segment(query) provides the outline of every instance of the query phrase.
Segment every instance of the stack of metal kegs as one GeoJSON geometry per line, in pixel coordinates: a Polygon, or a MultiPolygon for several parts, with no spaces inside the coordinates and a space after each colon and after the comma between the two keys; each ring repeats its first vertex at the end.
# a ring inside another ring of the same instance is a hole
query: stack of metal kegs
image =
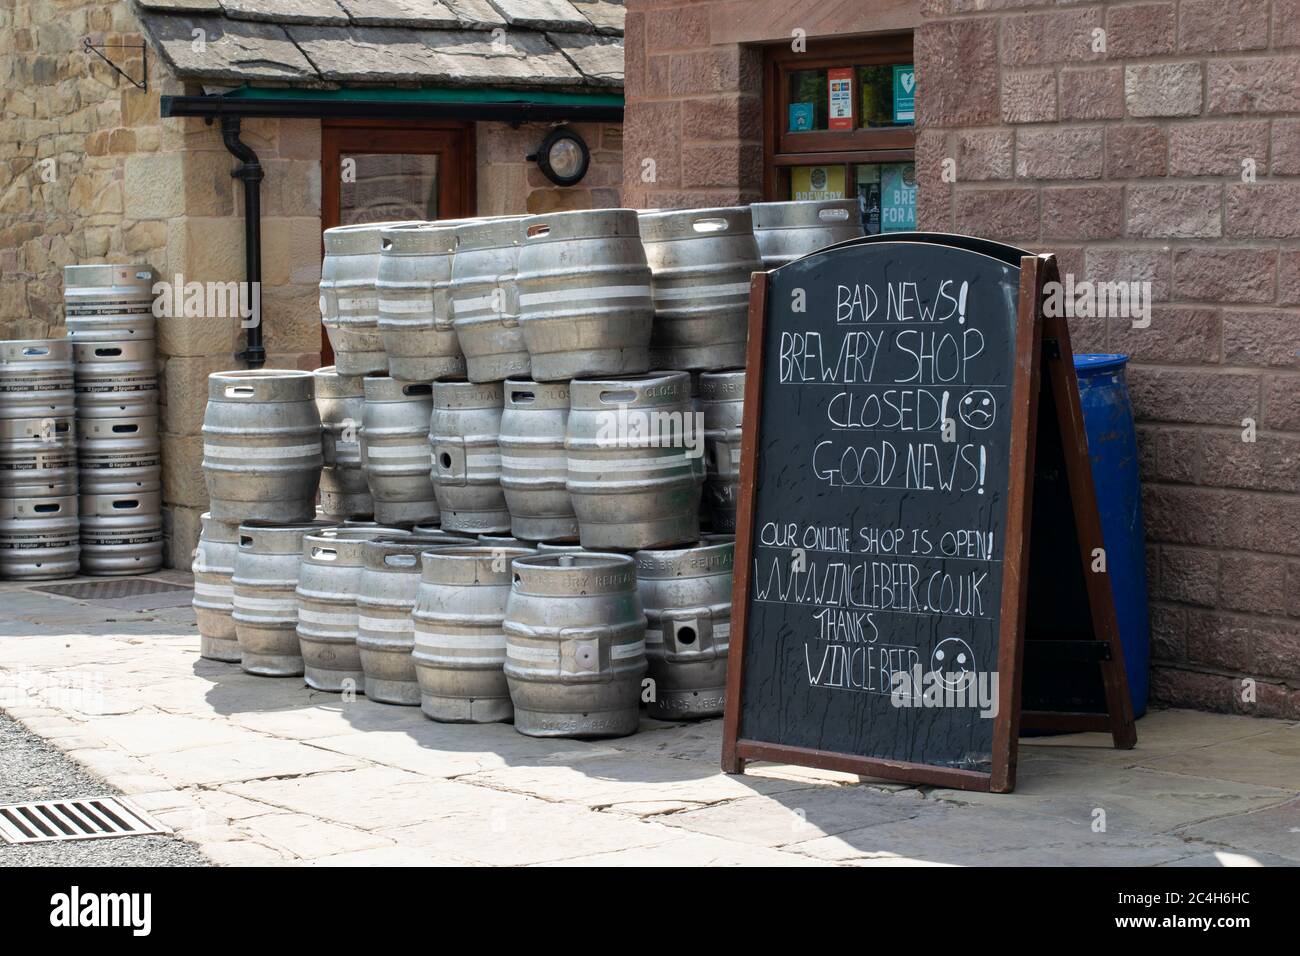
{"type": "Polygon", "coordinates": [[[214,374],[205,426],[205,471],[213,503],[195,569],[205,656],[240,661],[250,673],[302,677],[313,688],[421,708],[432,719],[449,722],[513,721],[519,732],[536,736],[617,737],[637,730],[643,701],[653,718],[692,719],[722,714],[728,645],[751,273],[863,231],[857,203],[797,204],[649,212],[614,209],[454,221],[355,225],[326,230],[320,302],[336,365],[313,372],[269,371],[214,374]],[[762,214],[770,237],[754,227],[762,214]]]}
{"type": "Polygon", "coordinates": [[[74,421],[73,363],[71,347],[66,339],[0,341],[0,577],[16,580],[39,580],[76,575],[79,561],[77,493],[78,484],[74,421]]]}
{"type": "Polygon", "coordinates": [[[76,421],[75,438],[80,465],[79,511],[81,570],[88,575],[132,575],[156,570],[162,566],[163,543],[157,366],[153,306],[154,273],[148,265],[73,265],[64,269],[66,325],[75,368],[76,421]]]}

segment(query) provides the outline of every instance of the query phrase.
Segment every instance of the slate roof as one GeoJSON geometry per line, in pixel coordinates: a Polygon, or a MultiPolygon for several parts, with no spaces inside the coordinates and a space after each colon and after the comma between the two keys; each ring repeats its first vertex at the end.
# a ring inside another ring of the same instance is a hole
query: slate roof
{"type": "Polygon", "coordinates": [[[475,87],[609,91],[623,87],[623,0],[134,0],[135,11],[155,49],[179,79],[215,84],[328,88],[342,86],[398,86],[475,87]]]}

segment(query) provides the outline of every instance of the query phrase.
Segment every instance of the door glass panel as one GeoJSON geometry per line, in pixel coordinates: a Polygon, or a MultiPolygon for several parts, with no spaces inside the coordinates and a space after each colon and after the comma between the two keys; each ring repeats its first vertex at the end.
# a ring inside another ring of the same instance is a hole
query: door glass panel
{"type": "Polygon", "coordinates": [[[820,200],[843,199],[848,195],[846,191],[847,171],[843,164],[797,166],[790,169],[790,200],[820,200]]]}
{"type": "Polygon", "coordinates": [[[439,157],[435,154],[371,154],[343,155],[340,160],[339,223],[345,225],[373,222],[411,220],[436,220],[438,216],[438,189],[439,157]]]}
{"type": "Polygon", "coordinates": [[[828,78],[826,69],[792,71],[789,75],[789,86],[788,131],[793,132],[824,130],[828,129],[828,78]]]}
{"type": "Polygon", "coordinates": [[[793,70],[788,73],[786,132],[800,132],[909,126],[914,124],[916,75],[912,63],[887,63],[826,69],[793,70]]]}
{"type": "Polygon", "coordinates": [[[886,163],[882,164],[856,164],[854,177],[859,198],[863,205],[868,234],[883,232],[915,230],[916,183],[914,163],[886,163]]]}

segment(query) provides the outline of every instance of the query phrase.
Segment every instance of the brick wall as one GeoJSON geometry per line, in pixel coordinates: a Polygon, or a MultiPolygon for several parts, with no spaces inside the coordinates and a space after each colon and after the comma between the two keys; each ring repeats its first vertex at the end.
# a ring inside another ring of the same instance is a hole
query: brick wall
{"type": "Polygon", "coordinates": [[[1134,329],[1128,319],[1074,319],[1071,328],[1077,351],[1125,351],[1133,357],[1129,381],[1139,423],[1150,574],[1154,696],[1166,703],[1296,718],[1300,711],[1300,279],[1300,1],[1226,3],[1216,0],[1061,5],[1037,0],[925,0],[925,21],[915,35],[918,82],[918,223],[921,228],[979,234],[1054,253],[1079,280],[1150,280],[1156,302],[1149,329],[1134,329]],[[1257,680],[1257,704],[1241,701],[1242,677],[1257,680]],[[1241,440],[1247,418],[1257,425],[1256,442],[1241,440]],[[1257,180],[1242,181],[1252,162],[1257,180]]]}

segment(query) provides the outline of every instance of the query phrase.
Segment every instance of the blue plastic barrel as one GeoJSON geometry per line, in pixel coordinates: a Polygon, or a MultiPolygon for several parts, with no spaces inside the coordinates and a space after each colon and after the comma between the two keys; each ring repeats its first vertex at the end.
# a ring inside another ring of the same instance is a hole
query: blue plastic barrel
{"type": "Polygon", "coordinates": [[[1075,354],[1074,359],[1087,438],[1105,551],[1135,717],[1145,713],[1148,696],[1149,644],[1150,640],[1145,539],[1140,486],[1138,453],[1133,413],[1126,382],[1125,367],[1129,357],[1121,354],[1075,354]]]}

